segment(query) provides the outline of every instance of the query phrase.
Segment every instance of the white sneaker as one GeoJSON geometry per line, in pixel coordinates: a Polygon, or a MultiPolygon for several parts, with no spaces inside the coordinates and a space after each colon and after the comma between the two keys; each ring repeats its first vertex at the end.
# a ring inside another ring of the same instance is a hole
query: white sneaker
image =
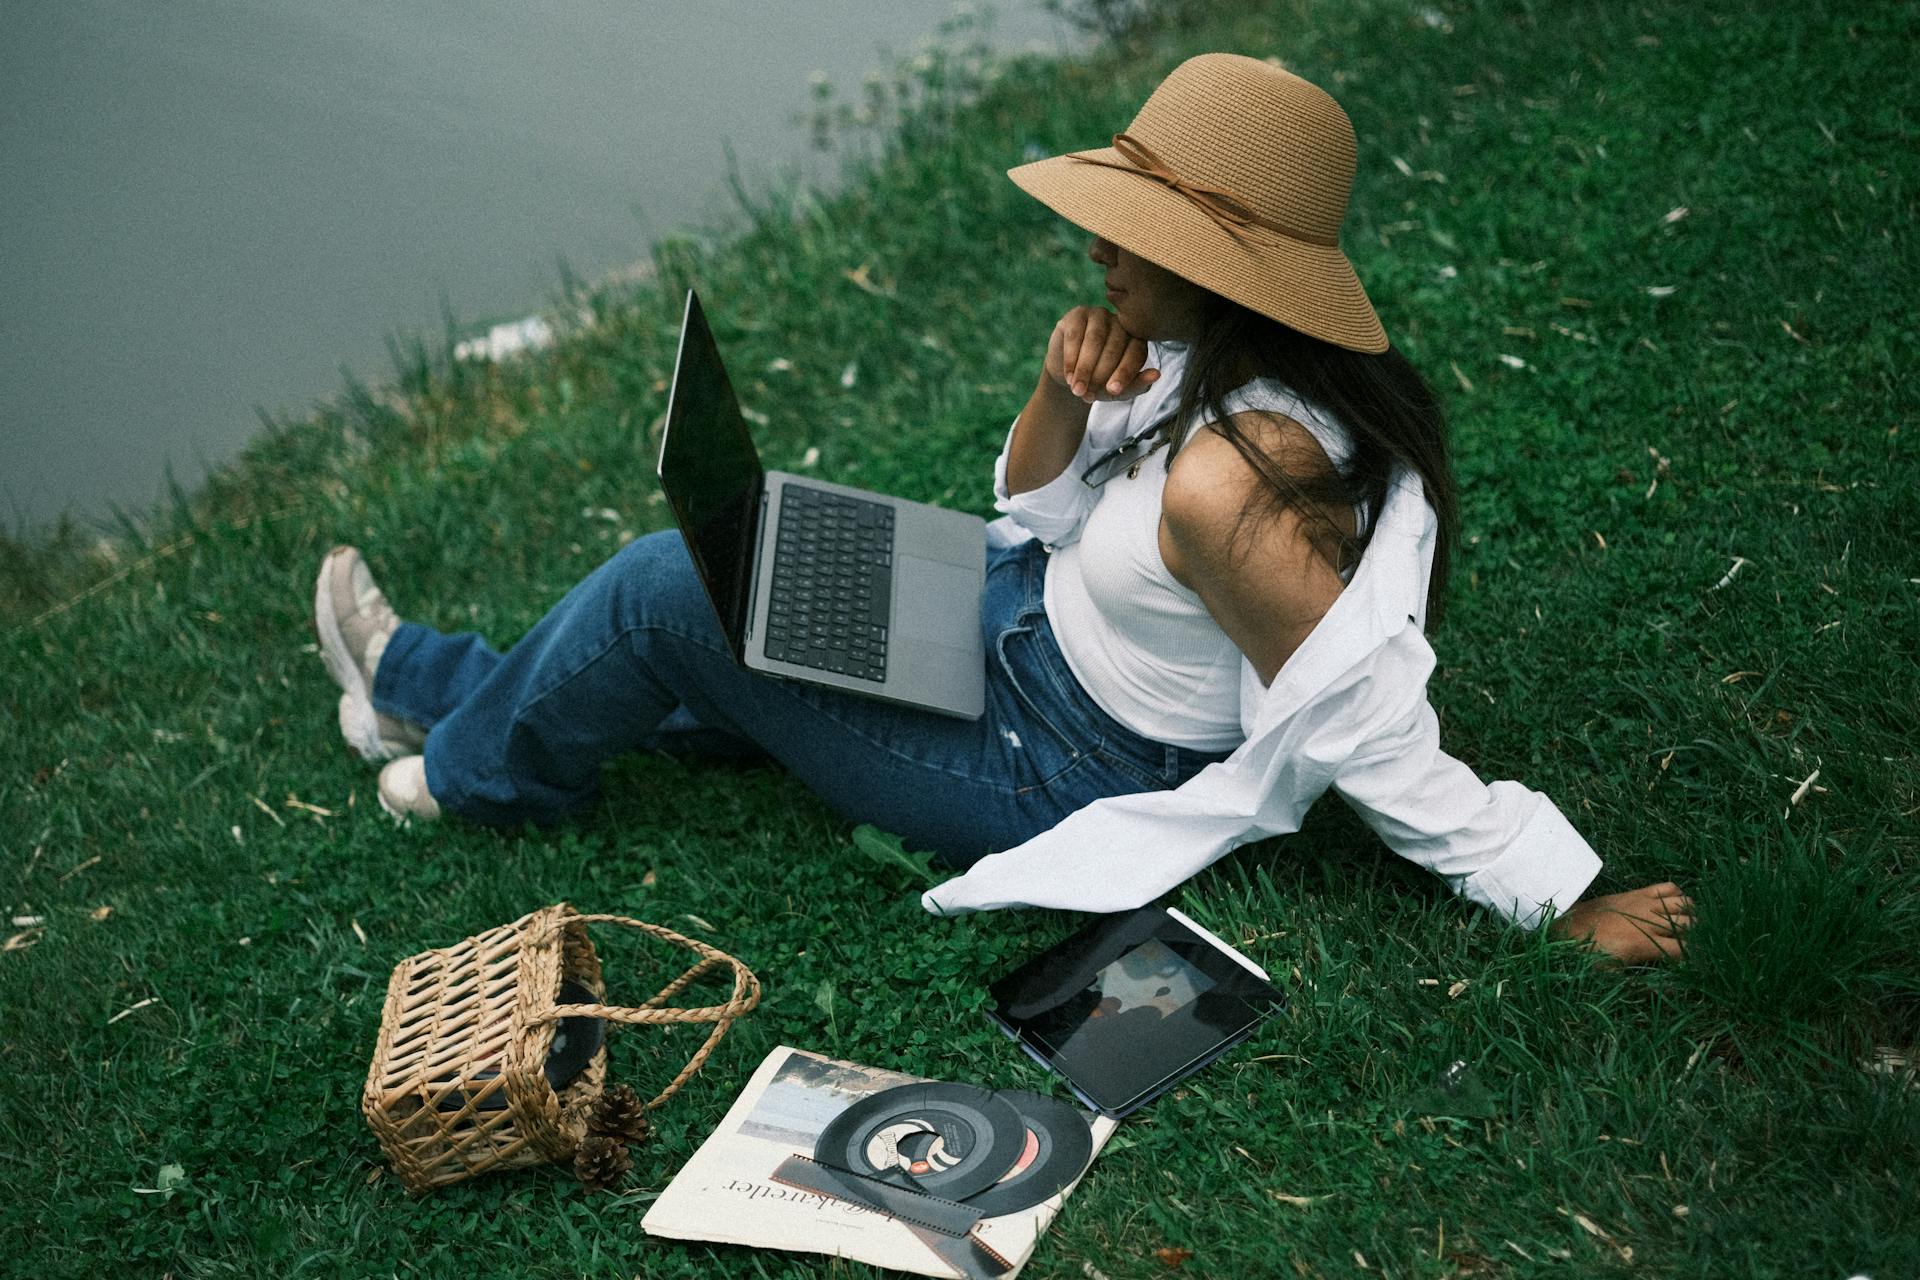
{"type": "Polygon", "coordinates": [[[407,755],[391,761],[381,770],[378,781],[378,800],[384,810],[405,826],[415,820],[430,822],[440,818],[441,809],[428,790],[424,768],[424,757],[420,755],[407,755]]]}
{"type": "Polygon", "coordinates": [[[420,753],[425,745],[427,731],[414,723],[374,711],[374,753],[370,753],[360,745],[364,740],[364,716],[371,703],[356,699],[351,693],[342,693],[339,704],[338,715],[342,736],[362,757],[375,762],[382,762],[404,755],[420,753]]]}
{"type": "Polygon", "coordinates": [[[343,546],[332,549],[322,562],[315,588],[314,625],[324,665],[343,693],[337,711],[343,739],[363,758],[378,762],[421,749],[426,732],[418,726],[377,712],[371,701],[374,674],[388,640],[400,622],[357,549],[343,546]]]}

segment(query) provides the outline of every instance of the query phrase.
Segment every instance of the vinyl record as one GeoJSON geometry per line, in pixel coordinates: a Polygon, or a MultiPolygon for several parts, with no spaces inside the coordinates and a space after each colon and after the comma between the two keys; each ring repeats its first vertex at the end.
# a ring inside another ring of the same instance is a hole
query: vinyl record
{"type": "Polygon", "coordinates": [[[815,1158],[831,1166],[917,1188],[948,1199],[962,1200],[992,1185],[1014,1166],[1024,1150],[1026,1129],[1016,1108],[987,1089],[965,1084],[932,1082],[895,1087],[869,1096],[847,1108],[827,1125],[816,1144],[815,1158]]]}
{"type": "Polygon", "coordinates": [[[1092,1135],[1087,1121],[1079,1109],[1053,1098],[1023,1091],[1002,1090],[996,1096],[1012,1104],[1024,1120],[1027,1134],[1024,1150],[1012,1168],[992,1185],[966,1199],[966,1203],[991,1217],[1034,1207],[1070,1185],[1086,1168],[1092,1156],[1092,1135]]]}
{"type": "MultiPolygon", "coordinates": [[[[542,1070],[550,1086],[557,1092],[585,1070],[605,1041],[605,1021],[601,1018],[582,1015],[561,1018],[542,1070]]],[[[601,999],[584,986],[569,979],[561,979],[555,1003],[560,1005],[600,1003],[601,999]]]]}
{"type": "MultiPolygon", "coordinates": [[[[553,1042],[543,1063],[543,1073],[549,1085],[556,1093],[586,1069],[605,1040],[605,1022],[603,1018],[582,1015],[561,1018],[553,1042]]],[[[598,1003],[599,999],[587,987],[568,979],[561,979],[555,1005],[598,1003]]],[[[458,1112],[467,1104],[467,1093],[454,1089],[442,1098],[435,1109],[445,1112],[458,1112]]],[[[505,1110],[509,1102],[504,1090],[496,1090],[479,1101],[476,1110],[486,1112],[505,1110]]],[[[470,1079],[478,1084],[494,1079],[499,1075],[498,1067],[489,1067],[473,1073],[470,1079]]]]}

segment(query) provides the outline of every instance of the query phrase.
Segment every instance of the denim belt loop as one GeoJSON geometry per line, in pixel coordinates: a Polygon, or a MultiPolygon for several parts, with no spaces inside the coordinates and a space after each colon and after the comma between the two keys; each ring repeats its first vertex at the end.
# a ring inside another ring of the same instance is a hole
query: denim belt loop
{"type": "Polygon", "coordinates": [[[1045,613],[1045,587],[1049,556],[1048,550],[1035,539],[1030,541],[1023,549],[1023,563],[1025,586],[1025,600],[1021,613],[1022,617],[1028,617],[1037,612],[1045,613]]]}

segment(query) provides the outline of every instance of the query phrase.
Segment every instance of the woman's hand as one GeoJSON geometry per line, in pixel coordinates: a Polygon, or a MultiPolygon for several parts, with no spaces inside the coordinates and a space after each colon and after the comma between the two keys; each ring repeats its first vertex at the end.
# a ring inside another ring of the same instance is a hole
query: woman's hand
{"type": "Polygon", "coordinates": [[[1055,383],[1086,403],[1131,399],[1150,387],[1159,377],[1159,370],[1144,367],[1148,356],[1147,342],[1124,329],[1115,314],[1099,307],[1081,306],[1069,310],[1054,326],[1045,356],[1045,372],[1055,383]]]}
{"type": "Polygon", "coordinates": [[[1683,933],[1692,923],[1692,900],[1670,881],[1622,893],[1581,900],[1555,919],[1549,930],[1554,936],[1582,940],[1590,947],[1624,964],[1648,964],[1676,958],[1681,954],[1683,933]]]}
{"type": "Polygon", "coordinates": [[[1062,474],[1074,457],[1085,434],[1091,406],[1096,402],[1132,399],[1158,380],[1161,371],[1144,367],[1148,352],[1147,343],[1123,328],[1114,314],[1101,308],[1083,306],[1071,309],[1056,323],[1049,339],[1043,371],[1028,402],[1019,417],[1008,451],[1006,476],[1009,493],[1018,494],[1043,487],[1062,474]]]}

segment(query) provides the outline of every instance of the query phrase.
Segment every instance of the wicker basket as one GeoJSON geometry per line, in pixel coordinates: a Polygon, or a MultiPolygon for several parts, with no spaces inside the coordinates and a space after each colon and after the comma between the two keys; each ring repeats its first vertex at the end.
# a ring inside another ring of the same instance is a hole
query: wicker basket
{"type": "Polygon", "coordinates": [[[585,1134],[587,1111],[606,1083],[607,1054],[603,1043],[582,1072],[555,1090],[544,1070],[561,1018],[584,1016],[631,1024],[708,1023],[714,1028],[678,1074],[646,1106],[659,1108],[700,1068],[734,1020],[754,1007],[760,996],[758,980],[743,964],[714,948],[655,925],[616,915],[584,915],[562,902],[448,948],[421,953],[399,963],[390,979],[378,1044],[362,1098],[362,1110],[395,1171],[410,1191],[419,1193],[485,1172],[571,1159],[585,1134]],[[601,966],[585,927],[593,921],[625,925],[694,952],[698,961],[639,1007],[556,1002],[564,979],[604,999],[601,966]],[[667,1003],[704,975],[731,971],[732,993],[724,1003],[696,1008],[667,1007],[667,1003]]]}

